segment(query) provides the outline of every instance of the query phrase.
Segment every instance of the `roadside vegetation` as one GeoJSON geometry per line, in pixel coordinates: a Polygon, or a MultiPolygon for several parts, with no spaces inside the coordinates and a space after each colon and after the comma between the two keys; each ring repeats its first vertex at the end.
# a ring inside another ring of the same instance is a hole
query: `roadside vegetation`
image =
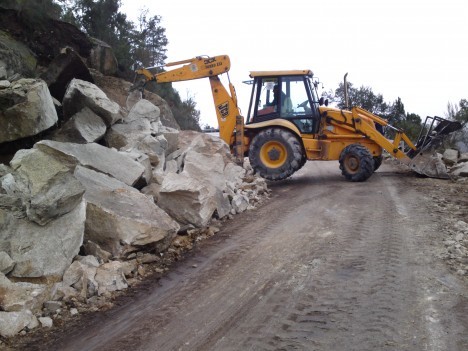
{"type": "MultiPolygon", "coordinates": [[[[0,7],[18,10],[21,16],[26,16],[31,24],[37,27],[49,17],[65,21],[74,25],[90,36],[106,42],[112,47],[118,63],[119,69],[118,76],[130,81],[134,80],[134,70],[140,67],[161,67],[165,65],[168,40],[164,29],[161,25],[161,17],[157,15],[151,15],[148,10],[141,10],[136,23],[129,20],[126,15],[120,11],[121,0],[0,0],[0,7]]],[[[147,89],[159,95],[168,102],[175,118],[181,128],[200,131],[199,121],[201,113],[197,110],[195,101],[190,95],[185,99],[181,98],[178,92],[172,87],[171,83],[147,85],[147,89]]]]}

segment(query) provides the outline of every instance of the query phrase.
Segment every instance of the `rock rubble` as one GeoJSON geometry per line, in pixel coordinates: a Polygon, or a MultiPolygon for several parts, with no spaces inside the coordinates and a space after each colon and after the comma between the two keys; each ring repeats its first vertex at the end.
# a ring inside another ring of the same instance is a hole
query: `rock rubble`
{"type": "MultiPolygon", "coordinates": [[[[49,328],[55,319],[75,315],[81,311],[110,308],[112,295],[135,284],[148,274],[163,273],[171,263],[202,238],[212,236],[218,229],[213,224],[255,207],[269,195],[265,180],[256,177],[246,163],[244,167],[235,164],[227,145],[217,137],[194,132],[182,132],[162,124],[160,109],[147,100],[136,100],[128,112],[111,100],[93,83],[72,78],[60,103],[63,109],[60,126],[28,149],[19,149],[8,163],[0,166],[0,336],[9,337],[38,327],[49,328]]],[[[33,133],[40,133],[56,122],[58,118],[46,84],[39,80],[27,80],[1,90],[17,90],[20,83],[24,97],[39,86],[42,90],[36,105],[47,104],[47,109],[30,106],[23,110],[42,111],[46,122],[52,115],[52,120],[33,133]]]]}

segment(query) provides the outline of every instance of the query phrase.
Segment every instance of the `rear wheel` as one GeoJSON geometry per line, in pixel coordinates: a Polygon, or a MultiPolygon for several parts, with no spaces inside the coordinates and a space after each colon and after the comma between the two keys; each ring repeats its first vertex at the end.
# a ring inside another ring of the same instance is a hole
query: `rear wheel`
{"type": "Polygon", "coordinates": [[[365,181],[371,176],[374,171],[374,160],[371,154],[367,148],[361,145],[357,144],[353,144],[347,146],[342,152],[339,159],[340,167],[342,173],[346,178],[348,180],[356,182],[365,181]]]}
{"type": "Polygon", "coordinates": [[[281,180],[290,176],[300,168],[303,164],[303,156],[302,147],[298,139],[293,133],[281,128],[268,128],[258,133],[253,139],[250,146],[249,153],[250,164],[256,172],[262,177],[269,180],[281,180]]]}

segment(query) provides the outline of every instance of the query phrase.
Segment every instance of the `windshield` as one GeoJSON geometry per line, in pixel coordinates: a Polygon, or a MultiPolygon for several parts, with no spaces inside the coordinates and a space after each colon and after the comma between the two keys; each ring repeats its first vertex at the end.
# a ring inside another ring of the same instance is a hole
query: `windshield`
{"type": "Polygon", "coordinates": [[[319,114],[318,110],[319,102],[317,91],[315,86],[309,77],[302,75],[283,75],[285,76],[256,77],[254,82],[248,116],[247,123],[253,123],[265,121],[277,118],[287,119],[298,127],[302,133],[314,133],[318,126],[318,121],[319,114]]]}

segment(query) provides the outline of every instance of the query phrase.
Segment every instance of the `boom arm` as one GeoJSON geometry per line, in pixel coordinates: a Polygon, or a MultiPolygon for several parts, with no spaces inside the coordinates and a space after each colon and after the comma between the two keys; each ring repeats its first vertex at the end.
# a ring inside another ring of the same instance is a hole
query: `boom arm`
{"type": "Polygon", "coordinates": [[[219,79],[219,75],[228,72],[230,68],[230,58],[226,55],[222,55],[211,57],[198,57],[166,64],[166,67],[170,67],[182,65],[182,67],[175,68],[162,73],[154,74],[146,68],[136,70],[136,73],[145,77],[146,81],[155,81],[159,83],[183,81],[205,78],[209,78],[220,132],[220,136],[226,143],[231,144],[234,131],[236,127],[236,117],[240,116],[240,112],[237,103],[237,98],[234,86],[229,82],[229,88],[230,92],[228,92],[219,79]]]}

